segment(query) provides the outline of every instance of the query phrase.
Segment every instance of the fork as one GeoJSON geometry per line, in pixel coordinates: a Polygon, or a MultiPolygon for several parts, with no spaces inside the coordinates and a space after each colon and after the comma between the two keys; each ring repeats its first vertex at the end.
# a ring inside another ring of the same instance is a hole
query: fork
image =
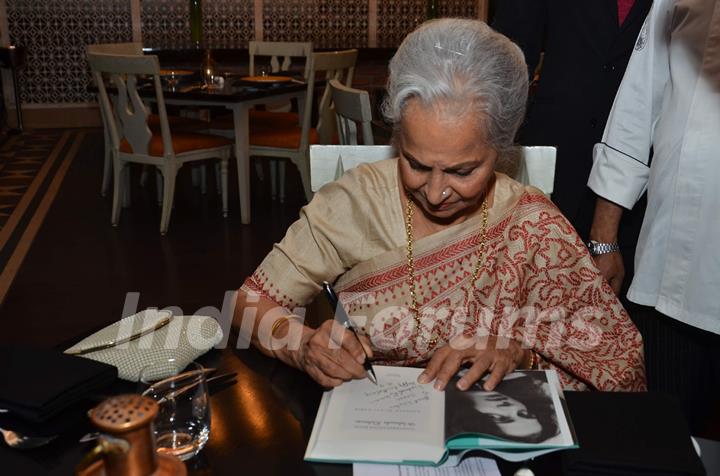
{"type": "Polygon", "coordinates": [[[12,431],[0,428],[0,432],[3,436],[5,442],[9,447],[19,449],[28,449],[42,446],[57,438],[57,435],[49,436],[45,437],[25,436],[12,431]]]}

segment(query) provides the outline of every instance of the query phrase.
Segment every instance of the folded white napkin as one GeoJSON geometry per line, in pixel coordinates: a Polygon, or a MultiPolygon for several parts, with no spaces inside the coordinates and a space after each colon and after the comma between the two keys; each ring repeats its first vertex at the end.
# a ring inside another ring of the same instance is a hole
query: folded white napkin
{"type": "MultiPolygon", "coordinates": [[[[180,370],[223,340],[223,332],[218,322],[210,316],[173,316],[169,324],[137,339],[114,347],[81,355],[83,357],[113,365],[118,368],[118,376],[123,379],[138,382],[142,369],[154,363],[175,359],[180,370]]],[[[169,311],[149,309],[122,319],[108,326],[86,338],[69,348],[66,352],[76,351],[117,341],[154,327],[161,320],[172,315],[169,311]]],[[[169,374],[156,377],[166,378],[169,374]]]]}

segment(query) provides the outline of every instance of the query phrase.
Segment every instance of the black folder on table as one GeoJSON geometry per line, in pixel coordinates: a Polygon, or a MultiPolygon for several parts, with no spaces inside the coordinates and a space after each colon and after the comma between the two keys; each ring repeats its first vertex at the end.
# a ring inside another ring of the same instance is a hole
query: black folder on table
{"type": "Polygon", "coordinates": [[[669,396],[657,393],[565,392],[566,399],[579,441],[580,449],[563,452],[563,474],[570,476],[638,476],[649,475],[656,476],[705,475],[704,467],[693,446],[687,424],[678,402],[669,396]]]}
{"type": "Polygon", "coordinates": [[[20,418],[29,422],[41,423],[61,413],[74,404],[90,396],[115,381],[118,369],[109,365],[80,357],[68,355],[56,350],[13,347],[0,347],[0,407],[8,411],[3,417],[8,416],[20,418]]]}

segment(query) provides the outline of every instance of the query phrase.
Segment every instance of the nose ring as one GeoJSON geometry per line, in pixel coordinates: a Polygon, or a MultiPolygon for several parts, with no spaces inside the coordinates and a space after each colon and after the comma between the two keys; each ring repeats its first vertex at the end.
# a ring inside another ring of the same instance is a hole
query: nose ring
{"type": "Polygon", "coordinates": [[[450,195],[448,194],[451,193],[446,189],[441,192],[442,199],[443,198],[445,198],[450,195]]]}

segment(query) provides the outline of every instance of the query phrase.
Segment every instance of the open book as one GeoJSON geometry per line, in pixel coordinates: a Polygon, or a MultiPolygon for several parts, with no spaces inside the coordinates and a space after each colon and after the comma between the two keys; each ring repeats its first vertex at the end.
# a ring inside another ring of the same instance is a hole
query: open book
{"type": "Polygon", "coordinates": [[[423,369],[406,367],[375,366],[379,385],[375,385],[367,379],[347,382],[323,395],[305,456],[307,461],[397,463],[426,465],[457,464],[466,451],[483,450],[510,461],[520,461],[556,450],[577,447],[556,374],[552,371],[520,371],[507,375],[494,392],[485,392],[478,383],[465,392],[456,389],[456,376],[443,392],[435,390],[431,384],[417,384],[417,378],[423,369]]]}

